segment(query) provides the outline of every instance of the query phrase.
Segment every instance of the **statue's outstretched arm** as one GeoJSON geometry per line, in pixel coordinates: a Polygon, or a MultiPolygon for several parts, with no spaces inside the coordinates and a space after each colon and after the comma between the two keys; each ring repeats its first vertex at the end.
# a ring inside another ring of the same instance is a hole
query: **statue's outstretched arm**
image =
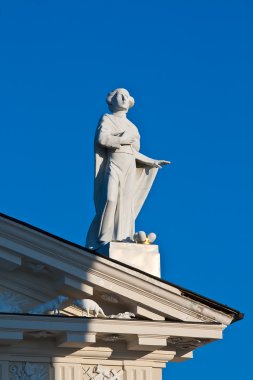
{"type": "Polygon", "coordinates": [[[143,154],[135,150],[134,151],[134,152],[136,160],[140,162],[149,166],[154,166],[154,164],[155,160],[146,156],[143,154]]]}
{"type": "Polygon", "coordinates": [[[134,150],[135,157],[137,161],[141,162],[143,164],[153,167],[161,168],[164,165],[171,164],[171,162],[170,161],[162,160],[157,160],[150,158],[146,156],[141,153],[134,150]]]}

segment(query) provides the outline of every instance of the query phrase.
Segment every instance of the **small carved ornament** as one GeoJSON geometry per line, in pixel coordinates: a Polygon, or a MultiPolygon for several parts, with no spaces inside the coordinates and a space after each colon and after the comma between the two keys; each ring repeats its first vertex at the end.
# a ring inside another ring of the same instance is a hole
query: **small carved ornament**
{"type": "Polygon", "coordinates": [[[147,234],[143,231],[139,231],[134,234],[134,240],[136,243],[143,244],[153,244],[156,239],[156,234],[152,232],[148,234],[147,234]]]}
{"type": "Polygon", "coordinates": [[[47,365],[39,363],[19,362],[15,362],[9,365],[9,380],[48,380],[49,376],[49,370],[47,365]]]}
{"type": "Polygon", "coordinates": [[[119,369],[109,369],[104,367],[100,365],[96,365],[98,366],[86,368],[88,367],[83,367],[83,376],[82,380],[122,380],[123,378],[123,373],[122,369],[118,370],[119,369]]]}
{"type": "Polygon", "coordinates": [[[118,313],[117,315],[110,315],[109,318],[114,319],[130,319],[135,318],[135,314],[131,312],[126,312],[122,313],[118,313]]]}
{"type": "Polygon", "coordinates": [[[172,337],[172,336],[168,338],[168,343],[174,345],[179,349],[184,350],[192,350],[197,348],[202,344],[206,342],[206,340],[202,340],[194,338],[178,337],[172,337]]]}
{"type": "Polygon", "coordinates": [[[102,294],[101,297],[101,299],[107,302],[115,304],[119,303],[119,299],[117,297],[113,296],[110,294],[102,294]]]}
{"type": "Polygon", "coordinates": [[[107,335],[105,336],[101,339],[105,342],[110,342],[114,343],[119,341],[120,340],[120,336],[118,335],[107,335]]]}

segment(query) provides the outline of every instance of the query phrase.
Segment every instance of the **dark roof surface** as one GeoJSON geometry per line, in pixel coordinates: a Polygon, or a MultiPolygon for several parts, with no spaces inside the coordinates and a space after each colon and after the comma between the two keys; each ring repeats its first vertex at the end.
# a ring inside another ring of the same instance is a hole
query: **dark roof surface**
{"type": "Polygon", "coordinates": [[[155,279],[163,283],[167,284],[180,290],[183,296],[202,303],[214,309],[222,312],[232,316],[233,318],[232,323],[237,321],[243,319],[244,314],[237,310],[208,298],[177,285],[149,274],[133,267],[100,254],[95,251],[57,236],[41,229],[30,224],[19,220],[2,213],[0,213],[0,217],[9,220],[45,235],[53,238],[64,243],[77,248],[84,251],[103,258],[110,261],[114,262],[130,269],[134,270],[147,276],[155,279]]]}

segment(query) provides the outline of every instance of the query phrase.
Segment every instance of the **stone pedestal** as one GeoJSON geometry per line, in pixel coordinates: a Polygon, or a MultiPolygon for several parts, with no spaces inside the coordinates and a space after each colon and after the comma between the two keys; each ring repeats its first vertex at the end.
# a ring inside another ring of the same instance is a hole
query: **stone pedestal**
{"type": "Polygon", "coordinates": [[[160,258],[159,249],[158,245],[146,244],[129,243],[117,242],[110,242],[110,243],[100,248],[97,252],[102,254],[110,258],[133,267],[133,268],[138,269],[160,278],[161,277],[160,264],[160,258]]]}

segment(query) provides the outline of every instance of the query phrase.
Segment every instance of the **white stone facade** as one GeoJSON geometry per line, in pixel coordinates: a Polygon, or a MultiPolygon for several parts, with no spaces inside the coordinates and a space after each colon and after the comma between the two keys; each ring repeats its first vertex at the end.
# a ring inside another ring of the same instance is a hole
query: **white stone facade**
{"type": "Polygon", "coordinates": [[[191,358],[195,349],[222,338],[222,332],[229,324],[243,317],[235,310],[173,285],[116,261],[90,252],[83,248],[2,215],[0,222],[0,380],[101,380],[105,379],[124,380],[161,380],[163,369],[169,361],[179,362],[191,358]],[[83,299],[92,301],[82,303],[74,302],[83,299]],[[84,310],[77,305],[85,305],[84,310]],[[90,308],[87,314],[87,304],[90,308]]]}

